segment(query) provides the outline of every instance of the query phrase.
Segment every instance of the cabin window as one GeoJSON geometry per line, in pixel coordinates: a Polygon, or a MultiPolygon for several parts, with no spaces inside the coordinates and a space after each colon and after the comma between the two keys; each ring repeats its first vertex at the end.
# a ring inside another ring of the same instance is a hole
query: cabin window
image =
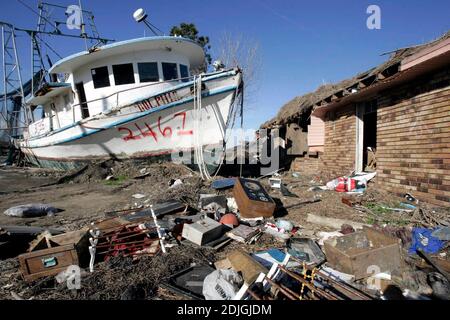
{"type": "Polygon", "coordinates": [[[94,85],[94,88],[101,88],[110,86],[110,85],[108,69],[105,65],[105,67],[102,67],[91,69],[91,73],[94,85]]]}
{"type": "Polygon", "coordinates": [[[148,63],[138,63],[138,70],[139,74],[140,82],[155,82],[159,81],[159,76],[157,63],[155,62],[152,62],[148,63]]]}
{"type": "Polygon", "coordinates": [[[188,76],[189,78],[189,71],[187,66],[182,64],[178,65],[180,66],[180,77],[181,77],[183,82],[185,82],[189,81],[188,76]]]}
{"type": "Polygon", "coordinates": [[[115,85],[119,85],[130,84],[135,83],[133,66],[131,62],[127,64],[113,65],[113,72],[115,81],[115,85]]]}
{"type": "Polygon", "coordinates": [[[176,63],[162,63],[163,74],[165,82],[166,81],[176,79],[178,78],[177,65],[176,63]]]}

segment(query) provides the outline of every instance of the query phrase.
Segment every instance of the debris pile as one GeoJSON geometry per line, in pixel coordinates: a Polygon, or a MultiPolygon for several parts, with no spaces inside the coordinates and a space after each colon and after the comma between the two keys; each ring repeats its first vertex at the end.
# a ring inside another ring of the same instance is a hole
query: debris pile
{"type": "MultiPolygon", "coordinates": [[[[133,188],[131,200],[140,202],[127,208],[106,212],[101,219],[94,218],[84,227],[71,232],[31,227],[0,227],[0,240],[0,296],[7,299],[161,299],[274,300],[449,299],[449,234],[448,212],[434,211],[419,202],[410,193],[399,203],[375,196],[368,183],[376,174],[355,174],[333,180],[322,187],[319,179],[305,181],[300,174],[275,175],[261,179],[237,178],[217,178],[210,184],[201,181],[196,173],[186,168],[163,164],[166,175],[155,174],[157,165],[134,171],[136,180],[152,179],[160,188],[155,196],[150,196],[148,190],[133,188]],[[333,210],[349,211],[353,215],[329,216],[315,213],[316,209],[335,198],[333,210]],[[304,215],[293,214],[303,209],[304,215]]],[[[109,170],[101,174],[103,180],[119,173],[109,170]]],[[[93,177],[86,169],[80,176],[93,177]]]]}

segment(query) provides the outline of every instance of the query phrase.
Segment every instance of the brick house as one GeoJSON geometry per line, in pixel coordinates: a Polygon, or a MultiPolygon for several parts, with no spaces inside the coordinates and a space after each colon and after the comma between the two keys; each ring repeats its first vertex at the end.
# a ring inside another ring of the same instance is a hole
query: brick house
{"type": "Polygon", "coordinates": [[[281,136],[285,138],[291,169],[302,172],[325,172],[335,176],[346,175],[353,171],[364,171],[373,154],[370,150],[375,151],[377,177],[376,182],[381,188],[399,195],[410,192],[423,201],[450,208],[450,31],[442,37],[428,44],[396,50],[388,61],[375,68],[339,83],[320,87],[316,92],[296,98],[282,108],[275,118],[265,123],[262,127],[270,129],[279,128],[281,136]]]}

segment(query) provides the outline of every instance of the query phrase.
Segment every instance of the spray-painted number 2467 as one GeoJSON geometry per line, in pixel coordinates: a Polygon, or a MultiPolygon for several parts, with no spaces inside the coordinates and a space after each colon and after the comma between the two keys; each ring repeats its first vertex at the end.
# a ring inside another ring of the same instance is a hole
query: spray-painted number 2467
{"type": "MultiPolygon", "coordinates": [[[[158,143],[158,136],[165,138],[169,138],[173,135],[173,130],[171,126],[165,126],[163,129],[161,126],[161,115],[157,122],[157,129],[151,127],[145,120],[140,126],[137,122],[133,123],[134,126],[137,130],[137,132],[133,132],[133,130],[127,127],[118,127],[117,130],[126,134],[121,138],[125,141],[136,140],[147,137],[152,137],[158,143]]],[[[186,116],[186,112],[181,112],[173,115],[173,119],[179,118],[181,122],[181,126],[177,128],[176,133],[178,136],[189,135],[193,135],[193,130],[185,130],[186,116]]]]}

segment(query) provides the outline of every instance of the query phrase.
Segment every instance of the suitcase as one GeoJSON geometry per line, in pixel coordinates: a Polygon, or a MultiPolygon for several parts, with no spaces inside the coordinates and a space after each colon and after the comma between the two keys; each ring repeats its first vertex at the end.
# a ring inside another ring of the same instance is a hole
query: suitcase
{"type": "Polygon", "coordinates": [[[260,183],[260,181],[242,178],[237,178],[233,191],[233,194],[235,198],[241,217],[245,218],[268,217],[273,216],[276,206],[274,201],[260,183]]]}

